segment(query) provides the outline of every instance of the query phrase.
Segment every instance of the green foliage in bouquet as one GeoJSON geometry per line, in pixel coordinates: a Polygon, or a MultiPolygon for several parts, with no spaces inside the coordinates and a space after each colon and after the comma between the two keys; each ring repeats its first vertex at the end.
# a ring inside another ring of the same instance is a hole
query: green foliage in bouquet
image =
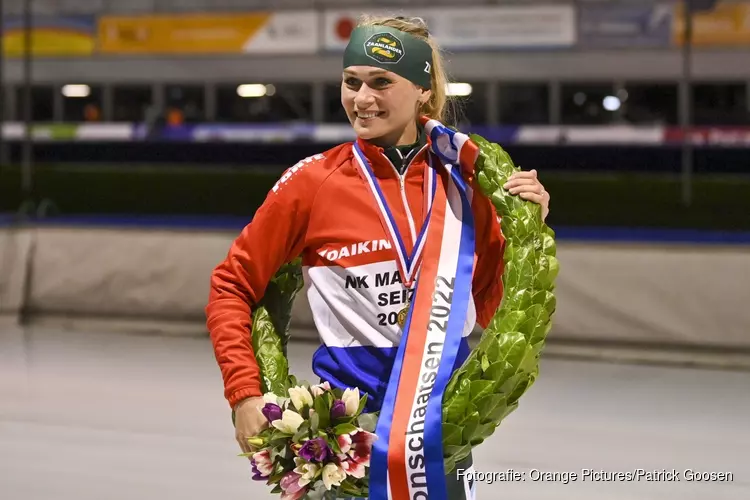
{"type": "Polygon", "coordinates": [[[480,146],[480,153],[475,165],[475,174],[482,193],[490,198],[501,221],[502,232],[506,242],[503,280],[504,294],[501,306],[484,332],[478,344],[461,367],[452,376],[446,389],[443,404],[443,435],[445,466],[446,473],[452,471],[457,463],[468,456],[472,448],[487,439],[506,416],[516,409],[519,399],[534,382],[538,374],[539,358],[551,325],[550,319],[555,310],[554,282],[559,270],[553,231],[541,221],[541,206],[511,194],[502,187],[511,175],[518,171],[508,154],[499,145],[490,143],[480,136],[471,134],[470,138],[480,146]]]}

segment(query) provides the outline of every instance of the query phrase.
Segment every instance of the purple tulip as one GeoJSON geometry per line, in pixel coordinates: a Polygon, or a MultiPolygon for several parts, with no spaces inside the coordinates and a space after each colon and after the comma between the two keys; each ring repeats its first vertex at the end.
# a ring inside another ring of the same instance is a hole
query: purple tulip
{"type": "Polygon", "coordinates": [[[300,450],[299,456],[309,462],[324,462],[330,459],[334,454],[323,437],[307,440],[300,450]]]}
{"type": "Polygon", "coordinates": [[[271,422],[282,418],[282,411],[281,407],[275,404],[271,403],[266,403],[261,411],[270,423],[271,422]]]}
{"type": "Polygon", "coordinates": [[[343,400],[335,400],[332,405],[331,409],[330,414],[331,419],[341,418],[346,416],[346,406],[343,400]]]}

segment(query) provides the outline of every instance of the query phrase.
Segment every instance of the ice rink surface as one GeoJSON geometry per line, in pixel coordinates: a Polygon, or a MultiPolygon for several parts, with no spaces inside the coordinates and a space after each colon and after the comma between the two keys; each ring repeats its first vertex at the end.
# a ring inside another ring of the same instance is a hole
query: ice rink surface
{"type": "MultiPolygon", "coordinates": [[[[208,339],[65,331],[39,327],[23,331],[14,327],[0,328],[0,500],[229,500],[274,498],[263,484],[251,481],[247,459],[240,458],[220,377],[208,339]]],[[[510,469],[524,474],[525,481],[479,482],[478,499],[545,500],[549,499],[602,500],[713,500],[750,498],[750,373],[560,360],[544,359],[539,380],[522,399],[519,409],[475,453],[476,470],[499,477],[510,469]],[[581,476],[586,468],[597,472],[676,471],[679,481],[666,481],[662,473],[659,481],[595,481],[581,476]],[[732,473],[732,481],[689,481],[684,471],[732,473]],[[541,481],[538,474],[578,473],[576,481],[541,481]]],[[[314,380],[309,366],[314,344],[298,343],[290,347],[291,366],[298,377],[314,380]]]]}

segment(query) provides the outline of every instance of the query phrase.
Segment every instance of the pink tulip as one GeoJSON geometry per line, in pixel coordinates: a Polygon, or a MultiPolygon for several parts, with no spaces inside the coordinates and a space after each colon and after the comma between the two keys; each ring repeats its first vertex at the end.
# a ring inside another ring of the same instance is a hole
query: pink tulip
{"type": "MultiPolygon", "coordinates": [[[[305,490],[305,488],[302,484],[301,486],[299,481],[302,475],[293,471],[288,471],[281,479],[279,485],[285,494],[292,495],[305,490]]],[[[291,498],[302,498],[301,497],[288,497],[291,498]]]]}
{"type": "Polygon", "coordinates": [[[337,437],[337,442],[340,448],[342,453],[347,453],[351,449],[352,443],[352,437],[348,434],[343,434],[337,437]]]}
{"type": "Polygon", "coordinates": [[[266,477],[271,475],[274,467],[273,462],[270,457],[270,451],[267,449],[260,452],[257,452],[252,455],[252,459],[253,463],[256,467],[261,476],[266,477]]]}
{"type": "Polygon", "coordinates": [[[282,493],[280,497],[280,500],[299,500],[304,497],[307,492],[307,488],[303,488],[293,493],[283,492],[282,493]]]}
{"type": "Polygon", "coordinates": [[[359,463],[352,460],[345,460],[340,463],[340,467],[345,471],[347,475],[357,478],[364,478],[366,474],[365,468],[365,464],[359,463]]]}
{"type": "Polygon", "coordinates": [[[352,445],[348,453],[352,460],[359,464],[369,466],[373,443],[377,438],[376,434],[361,430],[353,432],[351,437],[352,445]]]}

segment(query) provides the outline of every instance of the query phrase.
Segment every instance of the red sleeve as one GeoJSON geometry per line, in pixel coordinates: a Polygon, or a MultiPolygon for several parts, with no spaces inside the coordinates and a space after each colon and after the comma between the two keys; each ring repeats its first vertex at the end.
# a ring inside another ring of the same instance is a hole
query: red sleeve
{"type": "Polygon", "coordinates": [[[499,220],[491,201],[479,192],[479,187],[475,185],[472,203],[475,218],[476,248],[477,259],[473,283],[473,294],[477,315],[477,322],[482,328],[486,328],[500,305],[503,294],[502,276],[504,271],[503,255],[505,246],[505,241],[501,233],[499,220]]]}
{"type": "Polygon", "coordinates": [[[224,261],[217,266],[211,275],[209,300],[206,309],[207,325],[217,361],[222,374],[226,397],[231,407],[244,398],[262,395],[258,364],[251,346],[251,308],[262,299],[268,282],[282,265],[298,256],[304,248],[308,217],[314,196],[310,192],[307,172],[317,166],[303,161],[286,171],[254,215],[251,223],[246,226],[232,244],[224,261]]]}

